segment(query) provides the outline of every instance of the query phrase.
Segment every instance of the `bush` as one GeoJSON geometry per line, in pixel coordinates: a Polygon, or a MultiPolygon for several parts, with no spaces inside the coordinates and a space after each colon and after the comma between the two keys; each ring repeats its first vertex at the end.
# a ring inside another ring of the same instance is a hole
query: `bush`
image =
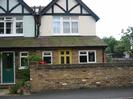
{"type": "Polygon", "coordinates": [[[37,55],[31,55],[30,57],[30,61],[35,61],[39,62],[41,59],[41,57],[37,55]]]}
{"type": "Polygon", "coordinates": [[[13,94],[18,94],[18,90],[22,87],[24,83],[23,82],[19,82],[17,83],[10,88],[10,93],[13,94]]]}

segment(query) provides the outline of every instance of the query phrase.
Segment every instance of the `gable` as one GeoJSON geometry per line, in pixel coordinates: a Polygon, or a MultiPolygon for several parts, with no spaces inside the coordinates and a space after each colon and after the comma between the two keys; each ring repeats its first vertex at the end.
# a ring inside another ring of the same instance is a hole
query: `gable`
{"type": "Polygon", "coordinates": [[[32,15],[33,13],[32,9],[22,0],[0,0],[0,15],[32,15]]]}
{"type": "Polygon", "coordinates": [[[80,0],[51,0],[53,1],[41,11],[40,14],[45,15],[81,15],[92,16],[97,22],[99,19],[99,17],[88,7],[80,0]]]}

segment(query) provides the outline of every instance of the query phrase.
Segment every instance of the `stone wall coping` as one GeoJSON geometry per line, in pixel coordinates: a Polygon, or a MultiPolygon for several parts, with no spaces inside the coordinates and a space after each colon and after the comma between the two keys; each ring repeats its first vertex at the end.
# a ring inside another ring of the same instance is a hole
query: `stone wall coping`
{"type": "Polygon", "coordinates": [[[89,68],[104,67],[110,67],[108,68],[113,67],[126,67],[124,68],[129,67],[133,67],[133,62],[129,63],[97,63],[83,64],[64,64],[52,65],[54,64],[50,65],[43,64],[31,63],[32,68],[31,66],[31,68],[42,69],[67,69],[82,68],[89,68]]]}

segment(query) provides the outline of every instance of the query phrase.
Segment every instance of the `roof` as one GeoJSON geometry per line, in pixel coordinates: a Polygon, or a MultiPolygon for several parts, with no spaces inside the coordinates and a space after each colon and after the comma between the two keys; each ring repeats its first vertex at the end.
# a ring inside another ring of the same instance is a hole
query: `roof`
{"type": "MultiPolygon", "coordinates": [[[[88,13],[89,17],[91,15],[97,22],[100,18],[87,6],[87,5],[82,2],[82,0],[76,0],[80,6],[81,5],[89,14],[88,13]]],[[[50,8],[52,8],[53,5],[56,4],[57,1],[60,1],[58,0],[52,0],[47,6],[40,11],[41,15],[47,14],[46,13],[50,8]]]]}
{"type": "Polygon", "coordinates": [[[73,36],[75,37],[69,36],[62,36],[62,37],[57,36],[51,37],[53,36],[46,36],[48,37],[32,38],[0,38],[0,48],[24,48],[22,47],[30,48],[41,47],[39,48],[44,47],[48,48],[52,47],[50,48],[56,47],[54,48],[61,47],[106,47],[107,45],[99,38],[95,36],[75,36],[77,37],[73,36]]]}

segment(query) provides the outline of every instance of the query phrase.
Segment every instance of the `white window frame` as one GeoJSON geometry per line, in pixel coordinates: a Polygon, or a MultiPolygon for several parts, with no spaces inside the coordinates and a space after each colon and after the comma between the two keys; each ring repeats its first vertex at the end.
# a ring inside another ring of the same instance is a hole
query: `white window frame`
{"type": "Polygon", "coordinates": [[[80,50],[79,53],[78,58],[79,56],[78,61],[79,59],[79,64],[83,64],[92,63],[96,63],[97,62],[96,58],[97,60],[96,55],[97,57],[96,53],[96,50],[80,50]],[[82,52],[86,52],[87,58],[87,62],[80,62],[80,56],[86,56],[84,55],[79,54],[82,52]],[[89,61],[89,57],[88,53],[90,52],[94,52],[95,54],[95,61],[93,62],[91,62],[89,61]]]}
{"type": "Polygon", "coordinates": [[[20,64],[19,69],[27,69],[27,68],[29,65],[29,59],[28,62],[28,66],[21,66],[21,58],[29,58],[29,52],[27,51],[22,51],[24,52],[20,52],[19,56],[19,60],[20,64]],[[22,53],[27,53],[27,56],[22,56],[22,53]]]}
{"type": "Polygon", "coordinates": [[[53,64],[53,55],[52,51],[43,51],[42,54],[42,61],[44,57],[51,57],[51,63],[47,63],[49,64],[53,64]],[[50,55],[44,55],[44,53],[50,53],[50,55]]]}
{"type": "MultiPolygon", "coordinates": [[[[6,36],[9,36],[10,37],[10,36],[24,36],[24,33],[21,33],[21,34],[16,33],[16,22],[22,22],[23,25],[23,19],[21,20],[17,20],[16,17],[8,16],[7,17],[4,16],[0,16],[1,18],[4,18],[4,20],[0,20],[0,22],[3,22],[4,23],[4,33],[3,34],[0,34],[0,37],[6,37],[6,36]],[[13,22],[13,28],[12,28],[12,33],[11,34],[6,34],[6,22],[10,21],[9,22],[13,22]],[[7,20],[6,18],[9,17],[13,18],[11,20],[7,20]]],[[[23,18],[23,17],[22,18],[23,18]]],[[[24,26],[23,26],[24,27],[24,26]]]]}
{"type": "Polygon", "coordinates": [[[79,18],[78,16],[71,16],[69,17],[68,15],[69,19],[70,20],[65,20],[62,18],[66,16],[53,16],[53,30],[52,28],[53,32],[53,35],[58,35],[56,36],[60,35],[58,36],[63,35],[63,36],[66,35],[79,35],[79,18]],[[70,33],[64,33],[63,30],[64,26],[63,28],[63,22],[69,22],[70,24],[70,33]],[[54,33],[54,22],[60,22],[60,27],[59,25],[60,29],[60,33],[54,33]],[[72,33],[72,22],[77,22],[78,24],[78,32],[76,33],[72,33]],[[54,17],[56,17],[61,18],[59,20],[55,20],[54,17]],[[77,17],[78,19],[74,19],[76,20],[72,19],[72,17],[77,17]]]}

